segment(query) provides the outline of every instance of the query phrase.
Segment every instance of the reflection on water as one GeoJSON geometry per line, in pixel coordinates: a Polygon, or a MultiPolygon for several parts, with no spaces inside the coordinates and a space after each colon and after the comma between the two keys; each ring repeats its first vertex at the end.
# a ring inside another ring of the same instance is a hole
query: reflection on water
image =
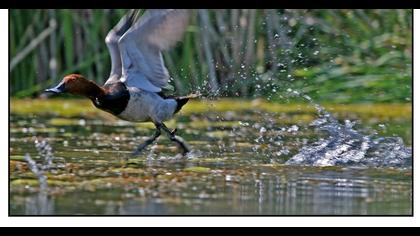
{"type": "Polygon", "coordinates": [[[228,215],[242,214],[261,215],[396,215],[410,215],[412,207],[411,185],[408,180],[396,181],[392,179],[392,175],[387,178],[374,178],[358,176],[370,172],[366,170],[345,170],[337,171],[312,169],[308,171],[304,169],[288,169],[284,167],[273,169],[264,168],[264,172],[257,171],[249,175],[239,176],[225,175],[223,179],[216,176],[207,179],[211,185],[217,187],[217,192],[202,182],[203,176],[190,177],[187,187],[178,190],[158,185],[153,187],[166,194],[160,193],[158,197],[145,196],[140,189],[123,191],[114,189],[115,193],[111,195],[106,193],[113,189],[94,191],[78,191],[51,198],[44,194],[38,194],[23,198],[17,196],[12,199],[11,209],[13,214],[35,215],[40,214],[95,214],[118,215],[152,215],[205,214],[228,215]]]}
{"type": "MultiPolygon", "coordinates": [[[[10,214],[15,215],[73,215],[77,214],[98,215],[195,215],[199,214],[234,215],[242,214],[255,215],[412,215],[412,176],[411,163],[389,168],[379,163],[380,168],[352,167],[314,167],[298,165],[283,165],[286,161],[300,153],[303,147],[311,147],[323,138],[330,140],[310,126],[310,122],[316,119],[316,114],[303,112],[295,114],[295,109],[289,113],[263,112],[253,109],[244,111],[194,113],[187,116],[178,116],[177,124],[180,136],[187,140],[195,153],[186,159],[178,158],[176,148],[164,136],[139,158],[130,158],[131,151],[153,131],[146,127],[118,121],[101,120],[96,117],[63,117],[51,115],[11,115],[10,197],[10,214]],[[40,191],[37,177],[24,160],[25,153],[29,153],[35,163],[42,163],[52,168],[45,168],[48,185],[47,191],[40,191]],[[44,150],[46,158],[41,158],[34,144],[36,137],[47,138],[54,150],[54,160],[49,148],[44,150]]],[[[346,142],[348,137],[363,141],[364,134],[337,133],[338,141],[346,142]]],[[[411,126],[396,123],[395,127],[404,127],[396,135],[404,138],[406,144],[411,134],[403,136],[411,126]]],[[[396,151],[385,149],[378,150],[383,159],[378,160],[395,160],[394,156],[387,155],[396,151]]],[[[335,128],[341,128],[345,122],[340,121],[335,128]]],[[[354,126],[348,126],[346,131],[352,131],[354,126]]],[[[394,123],[388,122],[387,127],[392,128],[394,123]]],[[[393,147],[402,146],[397,142],[393,147]]]]}
{"type": "Polygon", "coordinates": [[[27,197],[25,197],[24,214],[27,215],[51,215],[55,214],[54,205],[54,199],[48,196],[47,192],[43,191],[40,192],[27,197]]]}

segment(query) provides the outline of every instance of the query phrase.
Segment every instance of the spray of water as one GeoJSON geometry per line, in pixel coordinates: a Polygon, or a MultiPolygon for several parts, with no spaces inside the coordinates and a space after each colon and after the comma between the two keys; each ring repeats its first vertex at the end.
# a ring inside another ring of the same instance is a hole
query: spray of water
{"type": "Polygon", "coordinates": [[[35,142],[35,146],[42,161],[42,163],[37,164],[31,157],[27,152],[24,157],[25,160],[28,164],[29,169],[33,172],[38,179],[40,186],[41,191],[46,191],[48,188],[47,178],[45,174],[48,171],[54,167],[55,167],[55,164],[53,163],[54,157],[53,153],[52,148],[47,141],[48,140],[43,139],[43,140],[36,139],[35,142]]]}
{"type": "Polygon", "coordinates": [[[302,95],[296,91],[292,91],[292,96],[300,96],[314,106],[317,109],[318,119],[314,120],[311,124],[317,131],[326,132],[327,138],[320,138],[315,142],[301,148],[299,152],[287,161],[286,164],[291,165],[329,166],[342,165],[358,165],[380,167],[411,167],[412,163],[412,150],[404,145],[403,140],[399,137],[376,137],[373,135],[364,135],[354,129],[354,123],[347,119],[343,125],[339,121],[321,106],[317,104],[307,95],[302,95]]]}
{"type": "Polygon", "coordinates": [[[37,178],[39,182],[40,190],[37,194],[30,196],[26,197],[25,208],[25,214],[30,215],[48,215],[53,214],[54,210],[54,202],[48,195],[48,186],[47,177],[45,173],[55,167],[54,160],[54,156],[52,150],[52,148],[46,140],[41,140],[35,139],[35,145],[39,155],[40,155],[42,162],[38,164],[31,158],[29,154],[25,154],[24,158],[27,163],[30,170],[34,173],[37,178]]]}
{"type": "MultiPolygon", "coordinates": [[[[365,135],[355,129],[351,121],[340,122],[322,106],[313,101],[311,97],[291,88],[287,89],[286,96],[279,95],[279,91],[292,85],[295,80],[292,71],[296,68],[307,70],[307,59],[305,54],[304,47],[310,47],[314,49],[310,56],[319,56],[321,47],[316,38],[312,39],[311,45],[299,44],[286,36],[286,29],[279,33],[268,32],[273,37],[268,47],[271,58],[267,62],[276,66],[277,73],[270,72],[259,74],[254,73],[248,74],[243,72],[246,66],[241,64],[241,68],[234,77],[232,87],[240,87],[241,83],[249,82],[255,80],[250,84],[254,84],[253,92],[255,99],[265,93],[268,101],[272,100],[273,96],[278,96],[287,100],[293,97],[302,98],[316,109],[318,118],[310,124],[319,134],[319,139],[309,144],[305,142],[298,152],[285,163],[292,165],[328,166],[341,165],[355,165],[393,167],[411,167],[412,161],[412,150],[404,145],[403,140],[399,137],[379,137],[375,135],[365,135]],[[279,46],[283,47],[283,55],[278,59],[279,46]],[[278,76],[282,77],[282,80],[274,79],[278,76]]],[[[242,128],[250,130],[259,136],[248,141],[254,144],[252,151],[259,156],[265,155],[276,156],[288,155],[289,151],[282,143],[281,131],[276,138],[270,137],[266,139],[267,129],[276,130],[273,123],[263,121],[259,124],[250,124],[246,121],[240,121],[238,130],[232,130],[236,136],[246,136],[248,132],[240,132],[242,128]],[[270,147],[270,152],[276,149],[274,153],[265,153],[259,148],[263,145],[270,147]]],[[[211,100],[224,95],[222,87],[214,90],[208,88],[208,83],[202,85],[195,89],[205,97],[211,100]]],[[[222,155],[229,151],[222,141],[218,146],[219,150],[211,155],[222,155]]],[[[282,132],[294,133],[299,132],[299,126],[293,125],[282,130],[282,132]]],[[[261,117],[266,117],[272,114],[261,114],[261,117]]],[[[235,142],[230,147],[234,152],[235,142]]],[[[283,27],[289,27],[286,22],[283,27]]],[[[227,86],[224,90],[230,90],[227,86]]]]}
{"type": "Polygon", "coordinates": [[[24,157],[25,160],[28,164],[29,169],[35,174],[38,179],[41,191],[44,191],[48,189],[47,177],[45,175],[43,170],[39,168],[38,167],[37,163],[32,159],[28,153],[26,153],[24,157]]]}
{"type": "Polygon", "coordinates": [[[43,140],[36,139],[35,142],[35,146],[40,156],[43,160],[43,162],[41,166],[42,170],[48,170],[53,167],[53,159],[54,157],[52,151],[52,147],[48,144],[47,140],[43,139],[43,140]]]}

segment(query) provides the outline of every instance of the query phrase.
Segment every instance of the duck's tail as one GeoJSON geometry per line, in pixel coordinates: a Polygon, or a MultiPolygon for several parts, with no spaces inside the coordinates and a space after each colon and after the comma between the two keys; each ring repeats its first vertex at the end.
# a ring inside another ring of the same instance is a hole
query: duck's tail
{"type": "Polygon", "coordinates": [[[190,99],[196,98],[200,97],[200,94],[190,94],[190,95],[178,97],[174,97],[175,101],[176,99],[177,105],[177,106],[175,110],[174,114],[178,113],[181,109],[189,100],[190,99]]]}

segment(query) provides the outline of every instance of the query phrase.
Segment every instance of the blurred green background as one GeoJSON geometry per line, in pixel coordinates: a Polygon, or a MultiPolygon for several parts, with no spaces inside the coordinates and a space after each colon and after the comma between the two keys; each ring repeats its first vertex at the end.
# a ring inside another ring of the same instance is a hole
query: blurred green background
{"type": "MultiPolygon", "coordinates": [[[[247,98],[264,97],[269,100],[283,101],[283,92],[291,88],[307,94],[317,101],[332,103],[410,103],[412,95],[412,10],[275,10],[232,9],[228,10],[193,10],[188,29],[182,41],[173,49],[165,53],[165,61],[173,79],[172,84],[179,95],[199,90],[210,96],[242,97],[247,98]]],[[[96,9],[98,10],[10,10],[10,62],[11,96],[16,97],[38,96],[43,89],[60,81],[65,74],[80,73],[102,85],[110,71],[110,59],[104,40],[107,33],[128,10],[116,10],[96,9]]]]}

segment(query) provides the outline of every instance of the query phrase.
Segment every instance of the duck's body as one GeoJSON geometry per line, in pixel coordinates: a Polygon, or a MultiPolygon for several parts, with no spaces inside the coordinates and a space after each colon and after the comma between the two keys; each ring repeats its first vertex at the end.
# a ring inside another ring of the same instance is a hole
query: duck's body
{"type": "Polygon", "coordinates": [[[167,49],[180,39],[186,27],[189,13],[187,10],[149,10],[136,22],[138,11],[133,11],[124,17],[108,34],[105,40],[111,55],[112,66],[110,76],[102,87],[78,74],[72,74],[65,77],[59,85],[46,91],[57,93],[67,92],[87,97],[92,101],[95,107],[110,113],[121,119],[134,122],[153,122],[156,127],[155,135],[139,146],[135,154],[137,154],[148,145],[152,143],[161,133],[161,128],[167,133],[171,140],[180,145],[184,154],[189,151],[184,142],[165,126],[163,122],[172,118],[190,98],[196,95],[181,97],[163,96],[162,91],[168,84],[169,77],[168,72],[164,64],[161,52],[167,49]]]}
{"type": "Polygon", "coordinates": [[[184,99],[182,98],[170,98],[166,99],[157,93],[151,92],[134,87],[127,87],[123,82],[118,82],[113,84],[104,86],[107,91],[109,91],[106,95],[94,98],[92,101],[95,106],[100,109],[108,112],[116,116],[121,119],[133,122],[146,122],[161,123],[172,118],[177,111],[177,107],[179,111],[182,102],[177,102],[184,99]]]}
{"type": "Polygon", "coordinates": [[[155,123],[161,123],[170,119],[174,116],[177,107],[177,103],[175,99],[165,99],[160,96],[156,93],[151,92],[143,90],[134,87],[130,87],[126,90],[128,90],[130,97],[125,109],[117,116],[120,118],[128,121],[139,122],[144,122],[151,121],[155,123]],[[142,107],[142,109],[138,109],[138,107],[142,107]]]}

